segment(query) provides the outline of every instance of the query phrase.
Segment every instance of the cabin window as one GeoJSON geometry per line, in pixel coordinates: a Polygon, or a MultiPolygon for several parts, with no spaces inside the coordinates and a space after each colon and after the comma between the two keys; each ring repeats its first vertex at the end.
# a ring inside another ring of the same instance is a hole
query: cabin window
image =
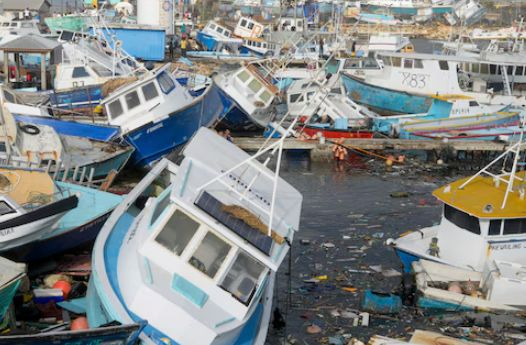
{"type": "Polygon", "coordinates": [[[266,103],[270,100],[272,96],[271,93],[266,90],[262,92],[259,96],[261,100],[265,103],[266,103]]]}
{"type": "Polygon", "coordinates": [[[166,72],[162,72],[157,78],[160,87],[163,93],[167,94],[172,91],[175,87],[175,84],[171,77],[166,72]]]}
{"type": "Polygon", "coordinates": [[[476,74],[480,73],[480,65],[477,63],[473,63],[472,66],[472,72],[474,73],[478,73],[476,74]]]}
{"type": "Polygon", "coordinates": [[[395,67],[401,67],[401,58],[399,57],[393,57],[391,58],[392,60],[392,65],[395,67]]]}
{"type": "Polygon", "coordinates": [[[500,235],[501,231],[501,227],[502,221],[500,220],[490,220],[488,235],[493,236],[500,235]]]}
{"type": "Polygon", "coordinates": [[[155,209],[152,214],[150,225],[151,225],[156,222],[165,209],[169,206],[170,202],[170,192],[171,188],[167,187],[158,198],[155,207],[155,209]]]}
{"type": "Polygon", "coordinates": [[[3,91],[4,93],[4,97],[7,101],[8,102],[12,103],[16,103],[16,100],[14,94],[11,93],[5,90],[3,91]]]}
{"type": "Polygon", "coordinates": [[[241,23],[240,25],[243,27],[246,27],[247,23],[248,22],[244,19],[243,20],[242,18],[241,23]]]}
{"type": "Polygon", "coordinates": [[[178,256],[181,255],[188,244],[199,228],[199,224],[179,210],[176,210],[167,223],[162,231],[156,236],[155,241],[178,256]]]}
{"type": "Polygon", "coordinates": [[[413,67],[413,60],[411,59],[404,59],[404,68],[408,68],[412,69],[413,67]]]}
{"type": "Polygon", "coordinates": [[[142,90],[145,100],[147,101],[151,100],[155,98],[159,95],[154,83],[152,82],[142,86],[142,90]]]}
{"type": "Polygon", "coordinates": [[[497,74],[497,66],[492,64],[490,66],[489,64],[490,70],[490,74],[494,74],[493,75],[497,74]]]}
{"type": "Polygon", "coordinates": [[[78,78],[89,77],[89,74],[84,67],[75,67],[73,70],[72,74],[72,78],[78,78]]]}
{"type": "Polygon", "coordinates": [[[254,79],[247,85],[252,92],[257,93],[262,87],[261,83],[258,80],[254,79]]]}
{"type": "Polygon", "coordinates": [[[249,73],[246,71],[244,70],[240,72],[237,76],[237,78],[243,82],[243,83],[247,81],[250,77],[249,73]]]}
{"type": "Polygon", "coordinates": [[[21,23],[21,28],[31,28],[35,27],[33,25],[33,23],[21,23]]]}
{"type": "Polygon", "coordinates": [[[0,201],[0,216],[2,216],[8,214],[16,213],[16,212],[8,203],[4,201],[0,201]]]}
{"type": "Polygon", "coordinates": [[[190,264],[211,278],[214,278],[226,257],[231,249],[231,245],[230,245],[211,232],[208,232],[203,239],[189,261],[190,264]]]}
{"type": "Polygon", "coordinates": [[[391,58],[389,57],[382,57],[381,59],[384,63],[384,65],[388,66],[392,66],[391,58]]]}
{"type": "Polygon", "coordinates": [[[210,29],[215,30],[216,26],[215,24],[210,24],[210,29]]]}
{"type": "Polygon", "coordinates": [[[264,266],[243,252],[240,252],[236,259],[229,270],[224,280],[220,286],[245,305],[249,304],[256,290],[259,279],[265,268],[264,266]]]}
{"type": "Polygon", "coordinates": [[[248,25],[248,29],[251,30],[253,29],[254,25],[254,23],[250,22],[248,25]]]}
{"type": "Polygon", "coordinates": [[[439,66],[441,70],[449,70],[449,66],[447,61],[440,60],[439,62],[439,66]]]}
{"type": "Polygon", "coordinates": [[[423,69],[423,65],[422,60],[416,59],[414,61],[414,68],[423,69]]]}
{"type": "Polygon", "coordinates": [[[508,66],[507,69],[507,74],[511,76],[512,74],[513,76],[513,66],[508,66]]]}
{"type": "Polygon", "coordinates": [[[480,73],[483,74],[489,74],[489,65],[487,64],[481,64],[481,66],[480,73]]]}
{"type": "Polygon", "coordinates": [[[518,76],[522,76],[524,73],[524,66],[517,66],[516,75],[518,76]]]}
{"type": "Polygon", "coordinates": [[[504,221],[503,235],[508,235],[521,234],[526,233],[526,219],[508,219],[504,221]]]}
{"type": "Polygon", "coordinates": [[[138,94],[136,91],[132,91],[125,95],[125,99],[127,106],[128,110],[131,110],[135,108],[140,105],[140,101],[138,95],[138,94]]]}
{"type": "Polygon", "coordinates": [[[290,103],[294,103],[298,102],[298,100],[302,94],[291,94],[289,97],[289,99],[290,103]]]}
{"type": "Polygon", "coordinates": [[[3,25],[1,26],[5,27],[9,27],[10,23],[9,22],[5,22],[1,24],[3,25]]]}
{"type": "Polygon", "coordinates": [[[473,107],[478,106],[479,106],[478,102],[476,101],[469,101],[469,106],[473,107]]]}
{"type": "Polygon", "coordinates": [[[480,235],[480,228],[479,219],[448,205],[444,205],[444,217],[451,222],[457,226],[470,232],[475,234],[480,235]]]}
{"type": "Polygon", "coordinates": [[[123,114],[123,108],[121,103],[119,99],[118,99],[108,105],[110,106],[108,106],[111,117],[114,119],[123,114]]]}
{"type": "Polygon", "coordinates": [[[9,25],[12,27],[17,27],[17,23],[15,22],[14,22],[9,25]]]}
{"type": "Polygon", "coordinates": [[[216,31],[221,34],[223,34],[224,30],[222,29],[224,28],[218,27],[216,31]]]}

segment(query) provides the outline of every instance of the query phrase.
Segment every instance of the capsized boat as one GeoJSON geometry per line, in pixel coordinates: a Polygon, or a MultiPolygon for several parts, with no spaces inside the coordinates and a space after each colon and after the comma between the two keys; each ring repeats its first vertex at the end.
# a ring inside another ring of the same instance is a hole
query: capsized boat
{"type": "Polygon", "coordinates": [[[201,126],[207,127],[213,125],[224,115],[230,104],[221,94],[214,82],[198,95],[190,92],[189,88],[181,85],[168,69],[168,64],[156,70],[144,74],[138,79],[117,79],[106,85],[107,95],[101,103],[104,107],[104,116],[64,117],[26,116],[17,118],[26,122],[43,124],[51,126],[61,134],[107,141],[122,139],[135,148],[129,163],[138,166],[148,166],[185,144],[201,126]]]}
{"type": "Polygon", "coordinates": [[[343,72],[342,77],[347,94],[351,99],[380,113],[393,114],[414,114],[425,113],[429,110],[434,96],[462,96],[471,98],[481,104],[526,106],[526,97],[520,86],[526,82],[522,74],[524,70],[524,60],[516,61],[509,61],[505,59],[491,60],[480,57],[441,55],[414,53],[383,52],[376,55],[382,62],[382,69],[360,69],[358,74],[343,72]],[[478,73],[475,77],[471,69],[478,73]]]}
{"type": "Polygon", "coordinates": [[[245,130],[259,128],[265,128],[272,119],[274,115],[271,110],[271,106],[279,91],[277,87],[267,78],[263,74],[255,64],[249,64],[236,70],[215,75],[213,79],[221,91],[223,98],[232,105],[222,120],[221,124],[226,127],[235,130],[245,130]]]}
{"type": "Polygon", "coordinates": [[[435,96],[428,112],[424,114],[412,114],[374,118],[373,130],[395,137],[408,139],[421,138],[439,138],[451,135],[468,138],[473,131],[479,131],[516,126],[520,124],[523,113],[522,109],[496,105],[481,105],[477,102],[465,97],[443,97],[435,96]]]}
{"type": "Polygon", "coordinates": [[[0,168],[0,179],[1,183],[0,198],[1,213],[0,218],[0,248],[1,252],[32,242],[51,232],[63,216],[69,211],[77,207],[79,198],[58,186],[46,172],[7,168],[0,168]]]}
{"type": "Polygon", "coordinates": [[[0,321],[3,321],[9,307],[20,284],[26,273],[26,265],[24,264],[14,262],[0,256],[0,321]]]}
{"type": "Polygon", "coordinates": [[[94,241],[98,233],[109,216],[115,207],[123,201],[123,197],[100,190],[76,184],[59,181],[54,182],[57,187],[78,198],[78,202],[77,207],[73,208],[63,215],[53,228],[35,240],[15,247],[2,253],[3,256],[16,261],[25,262],[32,262],[56,255],[75,248],[80,247],[94,241]]]}
{"type": "Polygon", "coordinates": [[[526,241],[526,227],[523,226],[526,216],[524,205],[524,189],[522,182],[526,176],[526,171],[519,171],[518,167],[523,165],[519,161],[523,147],[523,132],[521,132],[518,142],[473,176],[455,181],[434,191],[433,195],[444,204],[440,224],[407,233],[395,240],[388,240],[403,263],[405,272],[411,271],[411,263],[421,258],[458,267],[480,272],[488,260],[499,260],[513,262],[522,265],[526,264],[526,257],[523,246],[526,241]],[[510,159],[511,169],[506,159],[510,159]]]}
{"type": "Polygon", "coordinates": [[[102,85],[114,78],[132,77],[147,70],[132,57],[121,49],[119,44],[107,41],[105,35],[91,36],[78,34],[66,31],[61,33],[58,40],[63,41],[62,61],[56,65],[54,81],[54,89],[50,96],[50,103],[55,111],[78,112],[88,112],[98,105],[103,98],[102,85]]]}
{"type": "Polygon", "coordinates": [[[379,116],[373,112],[349,99],[345,94],[338,75],[334,75],[328,80],[323,79],[323,83],[317,80],[301,80],[293,82],[287,90],[287,97],[288,115],[296,117],[304,117],[308,120],[301,126],[301,131],[305,134],[311,137],[322,134],[321,135],[327,138],[372,138],[373,134],[369,129],[373,118],[379,116]]]}
{"type": "Polygon", "coordinates": [[[68,324],[64,324],[57,326],[52,326],[51,329],[43,329],[40,333],[32,334],[4,335],[0,336],[0,345],[8,345],[12,344],[23,345],[68,345],[72,344],[79,345],[107,344],[134,345],[137,343],[138,335],[145,324],[115,325],[110,325],[93,329],[71,331],[68,324]]]}
{"type": "Polygon", "coordinates": [[[302,195],[279,176],[279,170],[271,171],[256,158],[276,148],[280,158],[284,140],[275,142],[252,157],[213,131],[202,127],[183,151],[184,158],[179,166],[165,159],[157,164],[116,209],[104,226],[95,243],[92,262],[93,273],[88,290],[88,320],[91,327],[113,320],[126,324],[142,319],[149,322],[140,336],[143,343],[212,344],[264,344],[271,312],[275,273],[286,256],[293,237],[299,226],[302,195]],[[152,196],[152,188],[159,190],[161,185],[167,186],[163,191],[152,196]]]}
{"type": "Polygon", "coordinates": [[[209,51],[220,51],[224,49],[228,49],[232,52],[238,52],[239,48],[243,43],[243,40],[241,38],[233,37],[231,30],[213,21],[209,21],[203,29],[198,31],[196,36],[196,40],[204,50],[209,51]]]}
{"type": "Polygon", "coordinates": [[[4,152],[0,151],[0,162],[4,165],[12,165],[20,167],[45,169],[58,178],[70,178],[77,174],[75,179],[79,182],[93,182],[97,180],[104,180],[113,171],[120,172],[127,162],[133,152],[133,148],[116,143],[105,142],[67,135],[59,135],[55,129],[49,126],[38,124],[40,119],[47,119],[40,116],[23,116],[16,118],[8,111],[8,107],[2,105],[0,129],[0,141],[5,147],[4,152]],[[29,123],[24,121],[25,118],[29,123]]]}
{"type": "Polygon", "coordinates": [[[419,260],[412,263],[418,296],[417,304],[418,308],[451,311],[478,311],[501,312],[517,312],[526,305],[526,272],[526,267],[522,265],[498,260],[487,261],[482,272],[478,272],[468,269],[454,267],[439,263],[426,260],[419,260]]]}

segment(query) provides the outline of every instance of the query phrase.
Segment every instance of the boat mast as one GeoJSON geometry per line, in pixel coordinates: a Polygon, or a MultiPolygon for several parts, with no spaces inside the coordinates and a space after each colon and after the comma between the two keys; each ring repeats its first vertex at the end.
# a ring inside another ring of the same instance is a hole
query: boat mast
{"type": "MultiPolygon", "coordinates": [[[[501,181],[507,185],[506,191],[501,205],[501,209],[505,209],[509,195],[513,191],[515,180],[522,182],[526,180],[516,175],[520,154],[525,144],[523,141],[524,138],[525,120],[521,120],[521,128],[518,141],[481,170],[470,178],[458,188],[462,189],[474,180],[475,178],[484,174],[493,177],[496,187],[498,187],[501,181]],[[510,172],[507,172],[503,166],[500,174],[491,173],[490,168],[503,159],[510,153],[514,155],[513,164],[510,172]]],[[[523,190],[518,190],[521,196],[526,192],[523,190]]]]}

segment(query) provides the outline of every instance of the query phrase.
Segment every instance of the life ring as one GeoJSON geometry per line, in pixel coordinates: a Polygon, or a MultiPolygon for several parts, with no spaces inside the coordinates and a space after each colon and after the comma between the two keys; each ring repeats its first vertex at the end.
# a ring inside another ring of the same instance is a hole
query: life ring
{"type": "Polygon", "coordinates": [[[37,126],[29,124],[19,124],[19,128],[25,133],[29,134],[30,135],[36,135],[40,134],[40,130],[37,126]]]}

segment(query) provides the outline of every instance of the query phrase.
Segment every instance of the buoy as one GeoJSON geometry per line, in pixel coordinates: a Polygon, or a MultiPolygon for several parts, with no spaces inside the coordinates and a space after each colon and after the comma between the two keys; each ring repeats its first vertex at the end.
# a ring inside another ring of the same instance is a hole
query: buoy
{"type": "Polygon", "coordinates": [[[70,329],[74,331],[77,330],[88,330],[89,328],[89,326],[88,321],[86,317],[79,317],[72,321],[70,329]]]}
{"type": "Polygon", "coordinates": [[[448,291],[451,292],[456,292],[454,293],[462,294],[462,290],[460,284],[457,282],[451,282],[448,287],[448,291]]]}
{"type": "Polygon", "coordinates": [[[437,161],[437,165],[443,165],[444,163],[445,162],[441,159],[438,159],[437,161]]]}
{"type": "Polygon", "coordinates": [[[62,280],[58,280],[53,286],[54,289],[59,289],[62,291],[64,299],[68,299],[67,298],[72,288],[70,283],[66,281],[62,280]]]}
{"type": "Polygon", "coordinates": [[[386,165],[389,167],[391,167],[393,165],[393,161],[391,159],[387,159],[386,161],[386,165]]]}

